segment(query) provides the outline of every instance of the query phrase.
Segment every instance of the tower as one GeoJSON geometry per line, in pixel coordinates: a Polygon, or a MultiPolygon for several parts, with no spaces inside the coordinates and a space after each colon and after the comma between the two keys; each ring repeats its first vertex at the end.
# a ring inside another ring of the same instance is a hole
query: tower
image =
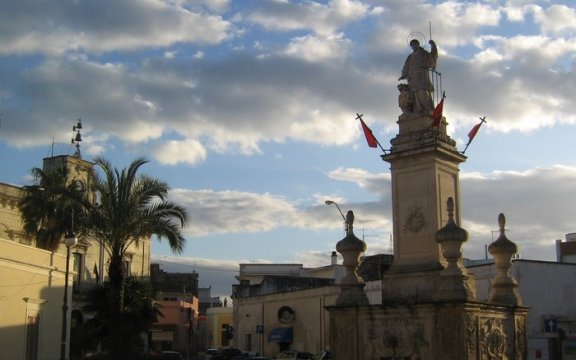
{"type": "Polygon", "coordinates": [[[446,264],[438,244],[435,240],[435,234],[448,220],[446,200],[451,197],[454,201],[454,220],[460,223],[460,211],[459,164],[465,161],[466,157],[457,151],[454,140],[446,134],[446,120],[443,116],[438,126],[432,127],[433,118],[428,114],[404,112],[398,119],[399,133],[391,142],[391,152],[381,157],[390,164],[392,188],[393,228],[394,238],[394,263],[389,272],[389,276],[402,275],[404,280],[400,282],[388,281],[383,283],[383,298],[409,297],[414,299],[423,300],[431,299],[437,284],[437,274],[446,264]]]}

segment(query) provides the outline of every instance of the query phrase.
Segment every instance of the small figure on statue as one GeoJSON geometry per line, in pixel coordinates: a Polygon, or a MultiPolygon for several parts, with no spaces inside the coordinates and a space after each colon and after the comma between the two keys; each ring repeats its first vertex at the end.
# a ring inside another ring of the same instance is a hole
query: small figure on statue
{"type": "Polygon", "coordinates": [[[403,113],[408,113],[412,112],[413,108],[413,99],[408,85],[406,84],[398,84],[399,95],[398,96],[398,103],[403,113]]]}

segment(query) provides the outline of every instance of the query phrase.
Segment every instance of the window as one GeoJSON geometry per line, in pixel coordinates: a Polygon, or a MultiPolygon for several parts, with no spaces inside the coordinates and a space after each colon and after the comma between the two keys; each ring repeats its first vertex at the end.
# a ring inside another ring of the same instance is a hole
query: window
{"type": "Polygon", "coordinates": [[[73,281],[73,289],[75,293],[81,289],[81,283],[83,278],[84,258],[83,254],[81,253],[76,252],[72,255],[74,255],[73,269],[75,273],[73,281]]]}
{"type": "Polygon", "coordinates": [[[126,254],[123,263],[124,263],[124,267],[125,275],[128,276],[132,276],[131,273],[131,267],[133,256],[132,254],[126,254]]]}
{"type": "Polygon", "coordinates": [[[28,314],[26,322],[26,360],[38,360],[39,326],[39,316],[36,312],[36,314],[28,314]]]}
{"type": "Polygon", "coordinates": [[[245,335],[245,343],[244,347],[246,351],[251,351],[252,349],[252,334],[249,333],[245,335]]]}
{"type": "Polygon", "coordinates": [[[37,360],[38,356],[40,331],[40,309],[45,300],[25,298],[23,299],[26,303],[26,325],[25,323],[26,331],[26,360],[37,360]]]}

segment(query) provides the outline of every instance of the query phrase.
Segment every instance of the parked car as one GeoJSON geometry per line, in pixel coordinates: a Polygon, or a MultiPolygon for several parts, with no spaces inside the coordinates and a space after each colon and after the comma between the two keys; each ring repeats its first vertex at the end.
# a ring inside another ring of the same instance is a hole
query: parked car
{"type": "Polygon", "coordinates": [[[301,352],[293,350],[288,350],[281,352],[277,357],[276,355],[276,359],[288,359],[292,360],[305,359],[314,359],[314,355],[310,353],[306,352],[301,352]]]}
{"type": "Polygon", "coordinates": [[[163,351],[161,357],[162,360],[183,360],[183,359],[182,355],[178,352],[174,351],[163,351]]]}
{"type": "Polygon", "coordinates": [[[230,347],[225,347],[227,348],[222,348],[220,351],[213,355],[212,360],[231,360],[235,357],[244,355],[242,351],[238,349],[230,347]]]}
{"type": "Polygon", "coordinates": [[[210,348],[206,350],[204,358],[206,360],[213,360],[215,355],[218,354],[218,349],[214,348],[210,348]]]}
{"type": "Polygon", "coordinates": [[[332,353],[329,351],[321,351],[323,352],[319,352],[314,355],[314,360],[332,360],[333,358],[332,353]]]}

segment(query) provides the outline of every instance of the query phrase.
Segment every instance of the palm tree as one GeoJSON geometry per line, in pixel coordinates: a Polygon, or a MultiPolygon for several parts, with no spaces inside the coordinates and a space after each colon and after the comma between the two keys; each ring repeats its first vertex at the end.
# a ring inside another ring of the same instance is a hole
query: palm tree
{"type": "Polygon", "coordinates": [[[124,348],[121,331],[122,317],[126,312],[124,301],[124,290],[126,274],[123,262],[127,249],[133,244],[138,245],[142,239],[147,239],[154,235],[160,240],[166,239],[174,253],[181,254],[186,241],[182,232],[188,217],[186,209],[173,202],[166,200],[169,188],[166,182],[144,175],[139,175],[137,170],[148,161],[142,158],[136,159],[126,168],[121,171],[112,167],[108,161],[102,158],[97,158],[94,165],[101,170],[103,177],[93,172],[93,184],[97,199],[97,203],[84,202],[88,213],[88,233],[103,244],[110,258],[108,272],[111,293],[110,312],[112,322],[110,328],[110,353],[115,358],[122,358],[128,349],[124,348]]]}
{"type": "MultiPolygon", "coordinates": [[[[133,347],[143,348],[140,335],[148,333],[153,323],[157,321],[159,316],[163,316],[160,310],[159,304],[154,302],[156,294],[150,282],[140,280],[133,278],[126,278],[126,285],[125,312],[122,325],[122,338],[125,343],[129,343],[133,347]]],[[[109,340],[110,325],[111,319],[109,311],[110,284],[106,282],[101,286],[93,287],[86,292],[82,311],[93,316],[84,323],[79,325],[72,333],[72,337],[76,340],[78,349],[96,349],[98,344],[109,340]]]]}
{"type": "Polygon", "coordinates": [[[34,179],[34,185],[24,186],[25,194],[21,199],[19,205],[25,235],[36,240],[36,246],[43,249],[54,251],[58,249],[62,237],[67,231],[72,230],[72,215],[75,211],[78,218],[81,213],[80,203],[73,200],[79,196],[80,190],[75,181],[69,181],[67,168],[63,167],[58,167],[50,171],[46,172],[39,168],[33,168],[31,172],[34,179]]]}

